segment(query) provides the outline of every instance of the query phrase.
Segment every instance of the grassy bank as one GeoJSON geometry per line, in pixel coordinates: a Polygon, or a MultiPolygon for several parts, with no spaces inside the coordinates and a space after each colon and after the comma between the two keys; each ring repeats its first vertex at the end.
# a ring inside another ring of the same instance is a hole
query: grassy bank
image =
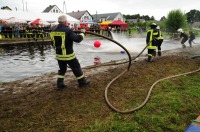
{"type": "MultiPolygon", "coordinates": [[[[125,115],[114,113],[110,115],[105,119],[101,120],[95,119],[95,123],[92,124],[84,129],[84,131],[116,131],[120,132],[135,131],[141,132],[139,131],[147,132],[151,131],[159,132],[164,131],[177,132],[181,132],[190,124],[192,119],[194,119],[198,116],[200,107],[200,72],[187,76],[179,77],[171,80],[167,80],[160,83],[156,86],[151,97],[151,98],[145,107],[131,114],[125,115]]],[[[135,101],[129,102],[135,104],[135,101]]]]}
{"type": "MultiPolygon", "coordinates": [[[[151,94],[150,98],[145,106],[138,110],[129,114],[121,114],[116,112],[109,108],[104,98],[104,91],[108,83],[125,69],[126,65],[124,66],[109,67],[102,71],[97,68],[85,70],[85,73],[91,81],[90,86],[83,88],[79,88],[75,79],[72,73],[68,72],[65,81],[67,88],[61,91],[55,90],[56,74],[54,73],[45,75],[38,77],[34,77],[18,81],[0,84],[0,131],[46,131],[50,132],[65,131],[101,132],[105,131],[109,132],[114,131],[119,132],[136,131],[140,132],[141,131],[147,132],[151,131],[160,132],[164,131],[177,132],[181,132],[190,124],[192,119],[194,119],[199,115],[200,103],[200,72],[193,73],[188,75],[170,79],[158,83],[154,88],[151,94]],[[99,71],[94,73],[93,71],[99,71]]],[[[110,88],[108,94],[109,99],[112,104],[119,109],[124,110],[135,108],[141,104],[145,99],[152,84],[159,79],[174,75],[191,71],[198,69],[200,65],[200,58],[191,59],[191,56],[199,52],[198,48],[185,48],[182,52],[174,54],[173,52],[167,54],[163,53],[164,56],[155,58],[153,63],[148,63],[143,60],[133,63],[129,71],[118,79],[110,88]],[[197,50],[197,52],[193,52],[193,50],[197,50]]]]}

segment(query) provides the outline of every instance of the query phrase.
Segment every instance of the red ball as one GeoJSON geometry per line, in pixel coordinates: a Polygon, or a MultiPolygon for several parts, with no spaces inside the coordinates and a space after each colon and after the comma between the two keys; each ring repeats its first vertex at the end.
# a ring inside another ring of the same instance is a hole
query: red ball
{"type": "Polygon", "coordinates": [[[97,40],[94,42],[94,46],[97,48],[99,48],[101,46],[101,42],[97,40]]]}

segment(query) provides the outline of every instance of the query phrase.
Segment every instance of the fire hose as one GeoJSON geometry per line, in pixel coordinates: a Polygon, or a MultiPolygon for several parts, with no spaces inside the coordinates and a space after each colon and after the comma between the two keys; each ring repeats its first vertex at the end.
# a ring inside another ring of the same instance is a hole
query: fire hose
{"type": "MultiPolygon", "coordinates": [[[[197,72],[199,72],[200,70],[200,68],[196,70],[184,73],[171,76],[160,79],[153,83],[153,85],[151,86],[145,99],[139,106],[129,110],[120,110],[113,106],[110,102],[108,98],[108,90],[112,83],[115,81],[121,76],[128,71],[131,65],[131,61],[134,60],[142,54],[148,45],[148,43],[145,47],[136,57],[132,59],[129,52],[128,52],[126,48],[116,41],[112,39],[102,35],[91,32],[87,32],[87,31],[84,33],[89,34],[90,34],[98,36],[106,39],[111,41],[115,43],[121,47],[125,50],[129,58],[129,61],[125,62],[122,63],[126,63],[129,62],[128,68],[125,70],[111,81],[107,86],[105,89],[105,94],[104,94],[107,105],[113,110],[119,113],[125,114],[127,113],[131,113],[135,111],[140,109],[141,108],[146,104],[150,97],[150,95],[155,85],[161,81],[168,79],[169,79],[185,75],[191,74],[197,72]]],[[[193,59],[199,57],[200,57],[200,55],[192,57],[193,59]]],[[[121,63],[120,63],[118,64],[123,64],[121,63]]],[[[110,64],[108,65],[113,65],[111,64],[110,64]]],[[[79,32],[80,34],[80,31],[79,32]]]]}

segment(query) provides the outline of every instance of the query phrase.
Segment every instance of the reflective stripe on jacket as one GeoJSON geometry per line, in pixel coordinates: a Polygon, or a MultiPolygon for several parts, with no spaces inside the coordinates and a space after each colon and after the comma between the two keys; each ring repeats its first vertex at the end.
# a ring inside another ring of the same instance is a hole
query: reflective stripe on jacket
{"type": "Polygon", "coordinates": [[[66,33],[64,32],[52,32],[51,31],[50,36],[53,42],[53,44],[56,50],[56,59],[59,60],[71,60],[75,58],[76,57],[74,52],[70,54],[68,54],[66,49],[65,42],[66,33]]]}
{"type": "Polygon", "coordinates": [[[151,29],[147,31],[147,35],[146,42],[148,44],[147,49],[156,49],[157,44],[156,39],[157,34],[158,36],[158,32],[156,30],[152,29],[151,29]]]}
{"type": "Polygon", "coordinates": [[[159,40],[163,40],[164,38],[163,39],[162,33],[159,29],[158,31],[158,35],[157,39],[159,40]]]}
{"type": "Polygon", "coordinates": [[[76,58],[73,48],[73,42],[77,42],[78,43],[82,41],[83,40],[83,36],[76,34],[67,26],[64,24],[58,24],[58,26],[57,26],[51,31],[50,36],[53,42],[54,47],[56,51],[56,56],[57,60],[61,60],[65,61],[74,59],[75,58],[76,58]]]}

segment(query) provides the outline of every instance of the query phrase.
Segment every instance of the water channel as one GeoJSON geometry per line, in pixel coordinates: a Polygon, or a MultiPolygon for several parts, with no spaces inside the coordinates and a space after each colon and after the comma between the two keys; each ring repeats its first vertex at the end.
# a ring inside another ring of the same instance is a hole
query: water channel
{"type": "MultiPolygon", "coordinates": [[[[0,82],[8,82],[25,78],[33,76],[38,76],[45,73],[57,72],[58,68],[57,62],[55,58],[55,53],[53,48],[50,42],[48,43],[29,43],[10,45],[5,45],[0,47],[0,82]]],[[[114,43],[104,39],[94,37],[90,37],[85,39],[80,43],[74,43],[74,49],[77,57],[82,67],[88,66],[94,64],[94,57],[99,55],[102,63],[121,59],[128,58],[127,54],[123,52],[123,49],[114,43]],[[98,48],[94,47],[94,41],[98,39],[101,43],[101,46],[98,48]]],[[[129,51],[132,56],[134,56],[141,52],[145,45],[146,37],[130,37],[114,34],[114,39],[125,47],[129,51]]],[[[178,48],[182,48],[181,47],[180,41],[175,41],[166,38],[162,45],[162,50],[170,50],[178,48]]],[[[187,47],[189,45],[187,41],[186,43],[187,47]]],[[[145,50],[143,54],[148,53],[145,50]]],[[[198,38],[195,40],[200,41],[200,39],[198,38]]]]}

